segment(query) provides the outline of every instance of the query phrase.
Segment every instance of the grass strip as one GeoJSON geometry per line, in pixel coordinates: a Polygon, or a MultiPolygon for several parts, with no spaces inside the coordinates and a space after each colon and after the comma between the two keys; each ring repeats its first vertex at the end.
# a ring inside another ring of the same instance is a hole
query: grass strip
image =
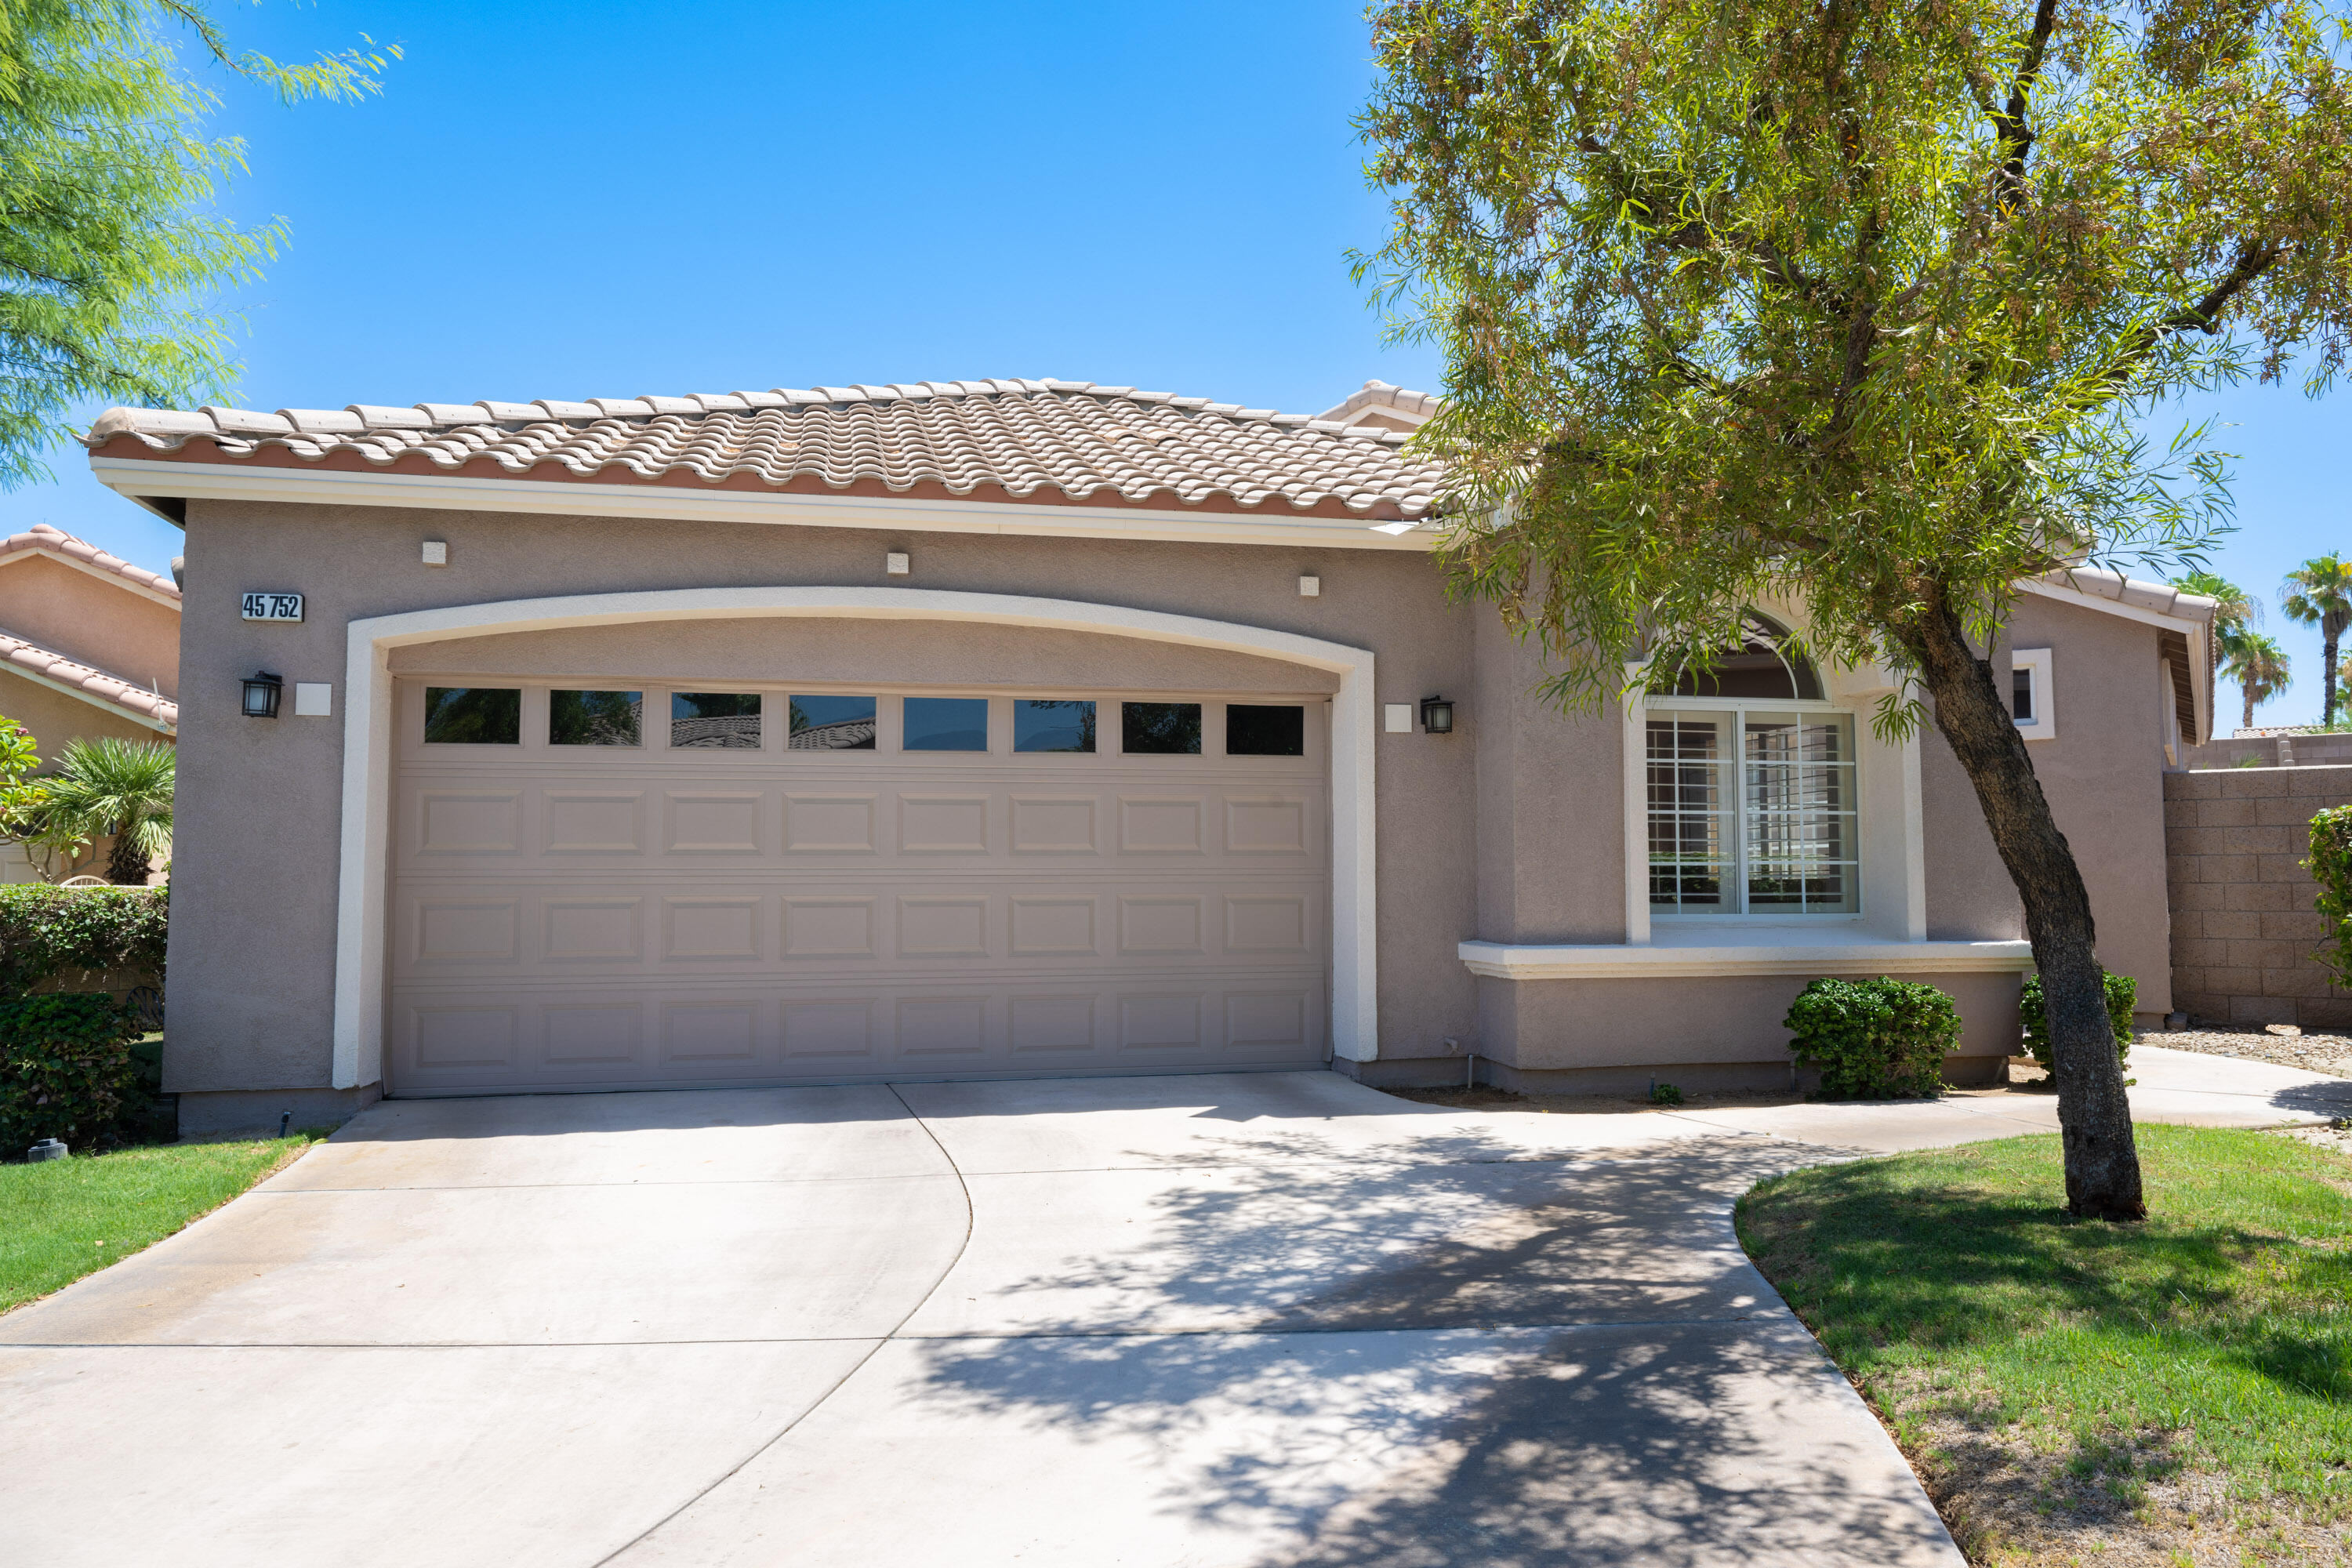
{"type": "Polygon", "coordinates": [[[299,1130],[288,1137],[133,1148],[37,1163],[0,1165],[0,1312],[45,1295],[161,1239],[249,1188],[327,1134],[321,1130],[299,1130]]]}
{"type": "Polygon", "coordinates": [[[2062,1563],[2088,1548],[2108,1562],[2265,1561],[2272,1535],[2281,1554],[2336,1562],[2352,1510],[2352,1158],[2276,1133],[2144,1125],[2137,1129],[2154,1218],[2139,1226],[2076,1220],[2063,1213],[2061,1151],[2055,1136],[2021,1138],[1801,1171],[1760,1184],[1738,1207],[1739,1234],[1751,1257],[1893,1427],[1974,1559],[1989,1563],[2062,1563]],[[2226,1555],[2209,1555],[2196,1542],[2218,1531],[2232,1535],[2226,1555]]]}

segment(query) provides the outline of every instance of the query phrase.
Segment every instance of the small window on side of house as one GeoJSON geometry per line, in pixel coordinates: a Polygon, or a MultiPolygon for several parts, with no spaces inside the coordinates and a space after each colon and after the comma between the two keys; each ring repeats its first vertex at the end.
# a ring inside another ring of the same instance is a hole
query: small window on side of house
{"type": "Polygon", "coordinates": [[[2011,700],[2012,717],[2021,737],[2029,742],[2055,738],[2054,698],[2052,649],[2043,647],[2012,649],[2011,700]]]}

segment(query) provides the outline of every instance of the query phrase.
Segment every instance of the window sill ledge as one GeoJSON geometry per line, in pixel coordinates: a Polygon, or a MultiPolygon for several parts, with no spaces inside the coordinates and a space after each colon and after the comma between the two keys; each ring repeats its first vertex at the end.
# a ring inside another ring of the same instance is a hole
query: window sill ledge
{"type": "Polygon", "coordinates": [[[1912,942],[1872,936],[1837,940],[1823,932],[1772,929],[1735,935],[1720,926],[1704,931],[1664,933],[1650,945],[1608,944],[1514,945],[1473,940],[1460,943],[1457,955],[1479,976],[1514,981],[1719,976],[2026,973],[2033,966],[2029,942],[1912,942]]]}

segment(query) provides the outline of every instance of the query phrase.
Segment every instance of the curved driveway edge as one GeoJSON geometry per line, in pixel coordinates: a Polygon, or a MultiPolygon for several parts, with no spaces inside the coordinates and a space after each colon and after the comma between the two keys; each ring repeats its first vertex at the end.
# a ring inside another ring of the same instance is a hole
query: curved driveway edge
{"type": "MultiPolygon", "coordinates": [[[[1727,1113],[1495,1116],[1420,1108],[1323,1073],[383,1103],[254,1192],[165,1242],[0,1321],[0,1562],[457,1564],[1133,1565],[1941,1564],[1960,1560],[1885,1432],[1737,1248],[1729,1205],[1760,1174],[1874,1146],[2033,1131],[2032,1098],[1885,1108],[1818,1126],[1819,1106],[1727,1113]]],[[[2135,1098],[2183,1097],[2166,1117],[2320,1118],[2344,1080],[2269,1085],[2200,1058],[2135,1098]]]]}

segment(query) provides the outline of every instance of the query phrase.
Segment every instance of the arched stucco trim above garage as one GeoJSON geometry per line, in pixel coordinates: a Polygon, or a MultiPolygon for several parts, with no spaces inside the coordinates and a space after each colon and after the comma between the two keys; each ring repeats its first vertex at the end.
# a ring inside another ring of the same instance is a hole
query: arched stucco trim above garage
{"type": "Polygon", "coordinates": [[[947,621],[1096,633],[1271,658],[1337,674],[1330,728],[1332,860],[1332,1037],[1336,1054],[1360,1062],[1377,1057],[1377,976],[1374,804],[1374,655],[1367,649],[1260,626],[1090,602],[956,591],[845,586],[697,589],[577,595],[456,605],[352,621],[348,626],[341,829],[334,1009],[333,1087],[354,1088],[376,1081],[382,1072],[385,921],[393,737],[391,650],[423,643],[506,633],[666,621],[810,617],[947,621]]]}

